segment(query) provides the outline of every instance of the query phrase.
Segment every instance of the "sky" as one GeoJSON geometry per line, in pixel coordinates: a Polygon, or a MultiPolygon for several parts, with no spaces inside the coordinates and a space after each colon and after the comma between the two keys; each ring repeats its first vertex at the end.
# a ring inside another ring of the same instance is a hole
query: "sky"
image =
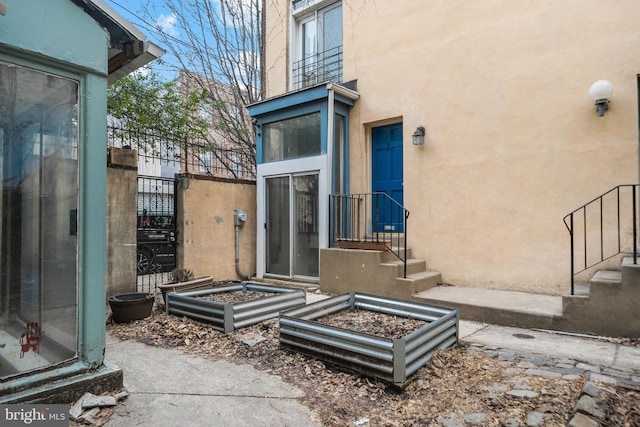
{"type": "MultiPolygon", "coordinates": [[[[168,64],[176,63],[176,59],[170,53],[164,43],[154,32],[148,29],[148,25],[155,24],[169,35],[176,36],[180,36],[176,24],[175,17],[171,15],[170,10],[164,6],[164,0],[104,0],[105,3],[130,22],[141,32],[147,36],[147,40],[152,42],[164,49],[167,53],[161,59],[168,64]],[[148,10],[153,18],[153,22],[146,21],[144,10],[148,10]]],[[[167,66],[154,65],[154,67],[164,78],[169,79],[177,77],[176,72],[167,66]]]]}
{"type": "Polygon", "coordinates": [[[255,58],[255,53],[245,50],[251,48],[247,42],[254,34],[245,31],[253,31],[258,22],[251,8],[256,4],[254,0],[236,0],[226,3],[228,8],[233,9],[241,5],[246,14],[230,14],[226,8],[224,24],[221,23],[220,0],[210,0],[212,15],[208,15],[206,9],[194,8],[193,2],[181,2],[184,0],[102,0],[110,7],[130,22],[151,41],[166,51],[159,62],[155,61],[151,64],[161,79],[167,81],[177,78],[180,61],[170,52],[169,45],[181,51],[181,57],[193,71],[211,75],[215,74],[217,79],[222,80],[227,76],[225,67],[233,68],[236,75],[246,75],[247,63],[247,52],[250,58],[255,58]],[[172,13],[170,8],[164,5],[169,2],[174,5],[174,10],[178,10],[179,20],[172,13]],[[165,43],[158,29],[171,40],[170,44],[165,43]],[[216,50],[219,46],[224,52],[219,55],[216,50]],[[220,59],[221,63],[216,62],[218,57],[231,59],[220,59]],[[215,30],[209,25],[216,25],[215,30]],[[200,12],[205,15],[199,17],[200,12]],[[227,37],[224,41],[220,37],[227,37]],[[243,22],[240,17],[247,20],[243,22]]]}

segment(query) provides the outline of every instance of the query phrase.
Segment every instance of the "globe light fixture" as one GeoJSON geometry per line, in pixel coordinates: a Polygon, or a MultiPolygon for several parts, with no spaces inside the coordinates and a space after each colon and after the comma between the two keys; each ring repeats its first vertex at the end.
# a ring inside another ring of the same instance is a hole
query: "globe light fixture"
{"type": "Polygon", "coordinates": [[[599,117],[605,116],[605,111],[608,109],[609,99],[613,94],[614,90],[614,86],[610,81],[606,80],[599,80],[592,84],[589,90],[589,95],[595,102],[599,117]]]}

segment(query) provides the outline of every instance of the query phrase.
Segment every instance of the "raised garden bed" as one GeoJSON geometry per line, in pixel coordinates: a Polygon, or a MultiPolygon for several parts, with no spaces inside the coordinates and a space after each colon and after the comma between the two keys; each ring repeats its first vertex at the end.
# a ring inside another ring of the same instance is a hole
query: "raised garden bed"
{"type": "Polygon", "coordinates": [[[306,303],[306,289],[290,288],[247,282],[215,287],[209,289],[178,293],[169,291],[166,295],[166,314],[179,315],[184,315],[210,324],[215,329],[225,333],[257,323],[270,318],[277,317],[280,311],[302,306],[306,303]],[[237,298],[234,294],[231,299],[229,294],[243,293],[244,297],[237,298]],[[257,292],[259,297],[255,298],[257,292]],[[216,300],[217,296],[220,301],[216,300]]]}
{"type": "Polygon", "coordinates": [[[446,308],[352,292],[282,312],[279,319],[281,348],[302,353],[362,374],[379,378],[401,386],[430,359],[435,350],[452,346],[458,339],[458,311],[454,308],[446,308]],[[383,332],[385,336],[375,335],[369,325],[364,327],[368,332],[336,325],[329,317],[335,313],[345,312],[363,309],[377,315],[381,314],[406,318],[413,331],[402,330],[400,336],[392,331],[383,332]]]}
{"type": "Polygon", "coordinates": [[[194,290],[201,289],[210,288],[214,286],[213,276],[199,276],[186,281],[180,282],[174,282],[164,283],[157,286],[162,291],[163,301],[166,301],[166,292],[186,292],[194,290]]]}

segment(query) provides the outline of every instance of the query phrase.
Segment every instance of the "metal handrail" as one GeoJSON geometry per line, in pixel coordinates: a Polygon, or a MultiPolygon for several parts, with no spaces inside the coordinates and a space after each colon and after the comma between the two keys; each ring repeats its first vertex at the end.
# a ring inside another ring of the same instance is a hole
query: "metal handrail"
{"type": "Polygon", "coordinates": [[[370,193],[339,195],[330,195],[330,241],[331,247],[336,247],[340,241],[381,244],[403,263],[403,274],[406,279],[407,272],[407,225],[410,212],[387,194],[382,192],[370,193]]]}
{"type": "Polygon", "coordinates": [[[632,240],[633,263],[637,265],[637,239],[638,235],[637,200],[637,192],[640,184],[628,184],[617,186],[588,202],[565,216],[563,220],[570,234],[571,260],[571,295],[574,295],[575,276],[580,273],[602,262],[622,253],[628,253],[622,251],[624,237],[621,231],[624,226],[628,226],[629,219],[628,217],[629,207],[621,197],[626,195],[621,190],[630,189],[631,200],[626,202],[631,204],[632,240]],[[606,231],[610,229],[611,219],[606,216],[605,202],[615,203],[616,228],[617,232],[615,236],[617,247],[612,250],[606,246],[605,237],[606,231]],[[587,210],[590,206],[600,210],[595,212],[596,231],[599,235],[599,251],[596,255],[596,261],[589,261],[589,255],[593,255],[593,249],[588,244],[590,233],[588,227],[593,224],[594,218],[588,219],[587,210]],[[576,232],[575,221],[581,214],[582,228],[583,257],[582,264],[577,266],[575,257],[576,245],[576,232]]]}

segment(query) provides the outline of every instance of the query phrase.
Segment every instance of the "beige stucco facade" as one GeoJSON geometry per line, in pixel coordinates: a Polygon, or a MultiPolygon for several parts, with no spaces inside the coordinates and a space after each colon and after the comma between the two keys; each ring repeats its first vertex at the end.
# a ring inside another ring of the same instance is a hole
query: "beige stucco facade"
{"type": "MultiPolygon", "coordinates": [[[[366,192],[371,190],[371,127],[402,121],[404,142],[404,205],[410,212],[407,241],[414,256],[426,259],[429,268],[440,272],[445,283],[548,293],[566,293],[570,276],[569,236],[562,219],[567,213],[617,185],[638,181],[638,75],[640,71],[640,31],[637,25],[640,3],[630,0],[613,2],[581,1],[514,2],[494,0],[479,2],[448,1],[426,2],[421,0],[381,1],[350,0],[343,2],[343,82],[356,80],[359,97],[350,113],[349,150],[350,193],[366,192]],[[599,118],[587,89],[600,78],[610,80],[616,88],[605,116],[599,118]],[[418,125],[426,127],[425,145],[413,146],[411,136],[418,125]]],[[[289,92],[290,40],[295,24],[287,0],[275,0],[266,3],[266,45],[265,60],[267,97],[289,92]]]]}
{"type": "Polygon", "coordinates": [[[255,274],[255,247],[256,241],[255,230],[256,192],[254,183],[214,179],[198,176],[180,175],[177,182],[178,266],[192,270],[196,276],[212,275],[216,281],[237,280],[244,280],[247,276],[255,274]],[[238,231],[238,248],[239,262],[238,269],[245,277],[239,276],[236,271],[235,262],[235,238],[234,209],[246,210],[247,214],[247,222],[238,231]]]}

